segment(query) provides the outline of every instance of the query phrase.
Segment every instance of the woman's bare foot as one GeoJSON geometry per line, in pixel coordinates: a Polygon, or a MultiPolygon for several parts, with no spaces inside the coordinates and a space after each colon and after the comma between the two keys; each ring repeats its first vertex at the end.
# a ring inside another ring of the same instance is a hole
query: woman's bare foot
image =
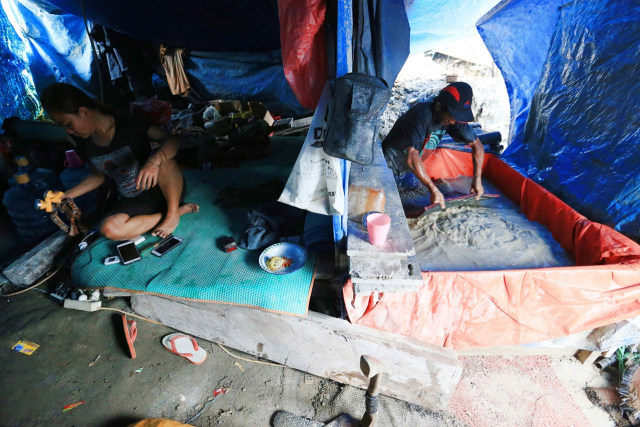
{"type": "Polygon", "coordinates": [[[154,230],[152,233],[153,236],[157,236],[163,238],[169,236],[176,229],[178,225],[180,220],[180,216],[189,213],[195,213],[199,212],[199,206],[194,203],[187,203],[178,207],[178,215],[174,216],[166,216],[154,230]]]}

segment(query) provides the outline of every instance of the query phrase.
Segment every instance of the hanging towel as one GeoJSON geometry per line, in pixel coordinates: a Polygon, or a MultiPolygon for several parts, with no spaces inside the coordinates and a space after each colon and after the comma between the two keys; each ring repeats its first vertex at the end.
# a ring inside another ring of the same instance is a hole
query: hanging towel
{"type": "Polygon", "coordinates": [[[187,96],[190,90],[190,85],[183,66],[182,55],[184,48],[180,48],[168,47],[164,45],[160,45],[160,53],[159,51],[160,60],[165,71],[166,79],[172,94],[182,96],[187,96]]]}

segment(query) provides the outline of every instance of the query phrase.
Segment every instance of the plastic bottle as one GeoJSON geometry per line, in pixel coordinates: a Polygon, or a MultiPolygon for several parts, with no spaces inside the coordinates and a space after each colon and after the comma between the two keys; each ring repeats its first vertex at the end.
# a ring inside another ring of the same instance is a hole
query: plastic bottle
{"type": "Polygon", "coordinates": [[[28,174],[23,173],[14,175],[16,184],[5,192],[3,199],[3,203],[17,230],[24,241],[28,243],[37,243],[54,232],[59,229],[52,221],[49,214],[43,210],[37,210],[34,205],[35,200],[42,199],[46,191],[50,189],[42,182],[31,181],[28,174]]]}
{"type": "MultiPolygon", "coordinates": [[[[29,163],[28,159],[24,156],[17,156],[14,160],[18,167],[17,175],[25,173],[29,175],[30,179],[34,182],[42,182],[48,190],[62,190],[63,188],[62,184],[55,171],[43,168],[36,168],[29,163]]],[[[16,185],[15,176],[9,179],[9,185],[12,186],[16,185]]]]}

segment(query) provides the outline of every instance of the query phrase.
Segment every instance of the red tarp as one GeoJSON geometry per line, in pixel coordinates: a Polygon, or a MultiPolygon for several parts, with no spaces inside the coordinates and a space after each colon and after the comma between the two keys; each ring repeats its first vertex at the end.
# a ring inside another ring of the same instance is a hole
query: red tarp
{"type": "Polygon", "coordinates": [[[326,4],[324,0],[278,0],[278,7],[282,57],[285,76],[300,104],[305,108],[312,109],[316,107],[327,80],[327,57],[324,24],[326,12],[326,4]]]}
{"type": "MultiPolygon", "coordinates": [[[[545,225],[563,248],[575,256],[576,267],[491,271],[423,272],[423,286],[414,293],[376,293],[366,296],[355,296],[350,280],[343,286],[343,295],[349,318],[351,322],[411,337],[426,342],[459,350],[467,348],[528,343],[551,339],[595,328],[640,315],[640,245],[607,226],[590,221],[533,181],[521,175],[495,156],[487,153],[482,174],[520,207],[527,218],[545,225]]],[[[431,176],[441,178],[472,174],[471,154],[440,148],[424,163],[431,176]]]]}

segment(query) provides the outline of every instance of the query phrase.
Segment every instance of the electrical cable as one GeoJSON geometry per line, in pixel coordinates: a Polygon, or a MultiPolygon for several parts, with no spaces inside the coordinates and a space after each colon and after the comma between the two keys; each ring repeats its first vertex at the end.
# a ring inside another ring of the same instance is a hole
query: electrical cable
{"type": "Polygon", "coordinates": [[[267,362],[245,358],[234,354],[232,353],[219,343],[216,343],[224,352],[233,357],[241,360],[253,363],[279,367],[283,367],[283,365],[275,363],[267,362]]]}
{"type": "Polygon", "coordinates": [[[142,320],[155,324],[159,325],[164,326],[162,323],[154,321],[145,317],[128,312],[119,309],[108,307],[100,307],[98,310],[114,311],[122,313],[129,316],[135,317],[142,320]]]}
{"type": "MultiPolygon", "coordinates": [[[[23,289],[17,292],[5,294],[4,293],[0,293],[0,297],[9,297],[17,295],[28,291],[40,285],[56,274],[60,269],[63,265],[64,264],[61,264],[52,272],[41,279],[35,283],[26,288],[23,289]]],[[[17,286],[19,285],[15,285],[13,286],[17,286]]]]}

